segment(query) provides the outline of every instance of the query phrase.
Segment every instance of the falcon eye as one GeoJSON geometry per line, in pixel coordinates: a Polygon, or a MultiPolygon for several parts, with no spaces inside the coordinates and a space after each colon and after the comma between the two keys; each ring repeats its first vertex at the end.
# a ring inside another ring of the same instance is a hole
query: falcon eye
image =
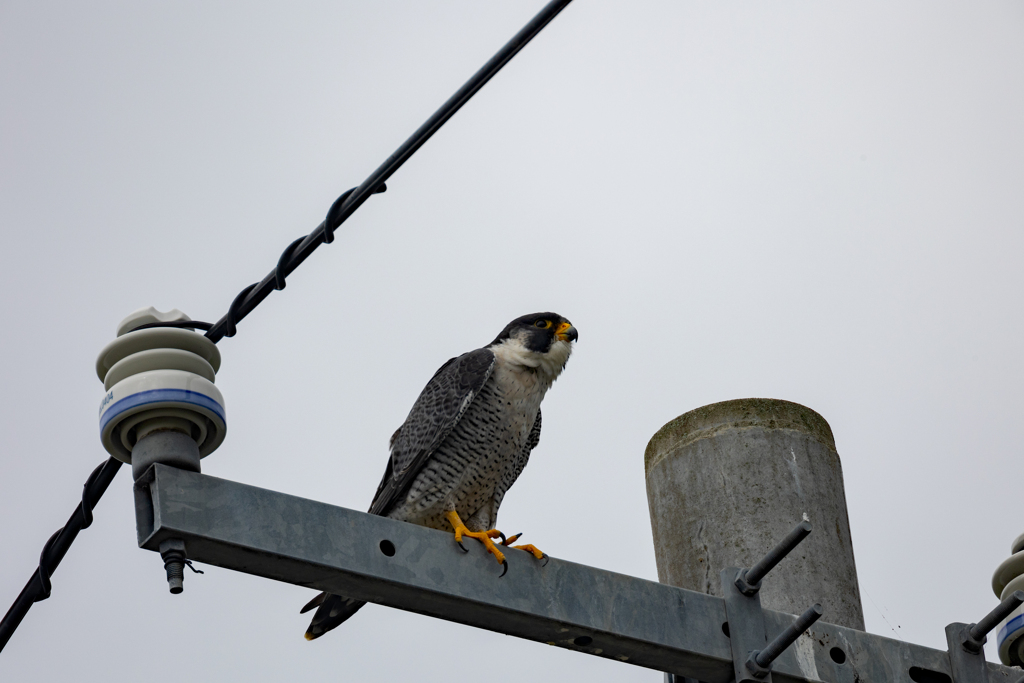
{"type": "Polygon", "coordinates": [[[539,320],[534,323],[535,327],[542,329],[546,329],[551,327],[551,322],[546,320],[539,320]]]}

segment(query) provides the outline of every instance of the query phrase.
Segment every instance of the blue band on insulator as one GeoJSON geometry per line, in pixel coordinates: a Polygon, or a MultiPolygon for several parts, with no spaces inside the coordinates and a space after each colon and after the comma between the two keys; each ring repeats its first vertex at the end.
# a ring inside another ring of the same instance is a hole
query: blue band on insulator
{"type": "Polygon", "coordinates": [[[184,403],[204,408],[211,411],[226,424],[225,410],[218,402],[210,397],[200,393],[188,390],[168,388],[138,392],[115,402],[100,418],[100,429],[101,433],[114,418],[127,411],[142,405],[167,402],[184,403]]]}

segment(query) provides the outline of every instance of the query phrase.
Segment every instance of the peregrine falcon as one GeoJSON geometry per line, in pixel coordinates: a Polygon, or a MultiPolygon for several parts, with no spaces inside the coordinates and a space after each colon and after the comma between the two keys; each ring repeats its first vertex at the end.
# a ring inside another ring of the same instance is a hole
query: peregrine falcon
{"type": "MultiPolygon", "coordinates": [[[[565,366],[579,334],[569,321],[557,314],[548,312],[526,315],[510,322],[490,344],[447,361],[432,377],[416,401],[404,423],[390,438],[390,458],[368,513],[452,532],[460,546],[463,535],[480,540],[507,572],[507,561],[492,539],[501,538],[503,547],[515,541],[519,536],[507,537],[494,528],[503,496],[520,475],[541,435],[541,400],[565,366]]],[[[301,609],[301,613],[318,608],[304,637],[310,641],[341,624],[366,603],[323,592],[301,609]]],[[[515,546],[543,560],[547,556],[532,545],[515,546]]]]}

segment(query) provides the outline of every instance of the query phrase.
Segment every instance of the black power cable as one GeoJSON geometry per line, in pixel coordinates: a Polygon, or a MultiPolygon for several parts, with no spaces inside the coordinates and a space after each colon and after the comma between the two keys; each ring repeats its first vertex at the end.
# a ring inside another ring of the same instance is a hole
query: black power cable
{"type": "Polygon", "coordinates": [[[67,524],[52,535],[45,545],[41,553],[38,567],[3,619],[0,623],[0,652],[2,650],[34,602],[44,600],[49,597],[51,588],[50,577],[68,550],[80,531],[89,527],[93,520],[92,511],[123,463],[112,457],[94,470],[83,487],[82,501],[68,520],[67,524]]]}
{"type": "MultiPolygon", "coordinates": [[[[386,191],[385,182],[450,118],[535,36],[569,4],[572,0],[552,0],[484,65],[381,165],[360,185],[345,192],[332,205],[324,222],[307,235],[292,242],[282,254],[275,268],[261,281],[244,288],[230,305],[228,313],[213,325],[196,321],[168,323],[152,323],[141,327],[166,326],[208,330],[205,336],[215,343],[226,337],[234,336],[237,324],[272,292],[285,288],[285,278],[299,266],[321,243],[331,243],[336,229],[372,195],[386,191]]],[[[82,502],[65,525],[48,540],[42,552],[38,568],[0,623],[0,652],[4,648],[33,603],[49,598],[50,578],[80,530],[87,528],[92,524],[92,510],[123,463],[111,457],[95,469],[85,484],[82,502]]]]}
{"type": "Polygon", "coordinates": [[[453,95],[381,165],[360,185],[342,194],[331,207],[324,222],[306,236],[295,241],[283,252],[276,268],[261,281],[249,286],[236,297],[229,310],[205,335],[215,343],[226,336],[231,337],[236,333],[236,325],[274,290],[285,288],[285,278],[322,243],[332,243],[334,230],[372,195],[386,190],[385,182],[450,118],[563,9],[568,5],[571,0],[554,0],[547,5],[510,40],[453,95]]]}

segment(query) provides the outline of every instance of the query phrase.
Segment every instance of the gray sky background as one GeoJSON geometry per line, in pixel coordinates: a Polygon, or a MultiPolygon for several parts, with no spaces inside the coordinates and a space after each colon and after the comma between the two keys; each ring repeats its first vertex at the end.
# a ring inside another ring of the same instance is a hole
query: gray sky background
{"type": "MultiPolygon", "coordinates": [[[[755,395],[793,400],[819,411],[833,427],[841,458],[868,631],[944,649],[944,624],[975,621],[995,604],[989,579],[1020,532],[1021,295],[1024,198],[1024,3],[1015,2],[689,3],[581,1],[573,4],[390,180],[388,193],[374,198],[221,345],[229,430],[225,444],[203,463],[210,474],[358,509],[367,507],[385,463],[387,441],[432,373],[447,358],[486,343],[513,317],[537,310],[558,310],[581,330],[576,353],[546,400],[542,443],[501,509],[501,525],[558,557],[656,580],[643,470],[645,443],[667,420],[706,403],[755,395]]],[[[317,226],[336,195],[361,181],[542,6],[541,2],[218,3],[7,2],[0,4],[0,260],[4,275],[0,452],[0,607],[5,610],[31,574],[43,542],[71,513],[87,475],[103,459],[95,415],[102,393],[93,362],[123,316],[141,306],[178,307],[197,319],[219,319],[238,290],[268,273],[286,244],[317,226]]],[[[657,681],[654,672],[375,606],[314,644],[302,639],[309,590],[208,567],[178,597],[168,595],[159,556],[136,549],[130,471],[121,472],[54,577],[52,598],[34,607],[0,659],[2,681],[451,680],[531,680],[657,681]]]]}

